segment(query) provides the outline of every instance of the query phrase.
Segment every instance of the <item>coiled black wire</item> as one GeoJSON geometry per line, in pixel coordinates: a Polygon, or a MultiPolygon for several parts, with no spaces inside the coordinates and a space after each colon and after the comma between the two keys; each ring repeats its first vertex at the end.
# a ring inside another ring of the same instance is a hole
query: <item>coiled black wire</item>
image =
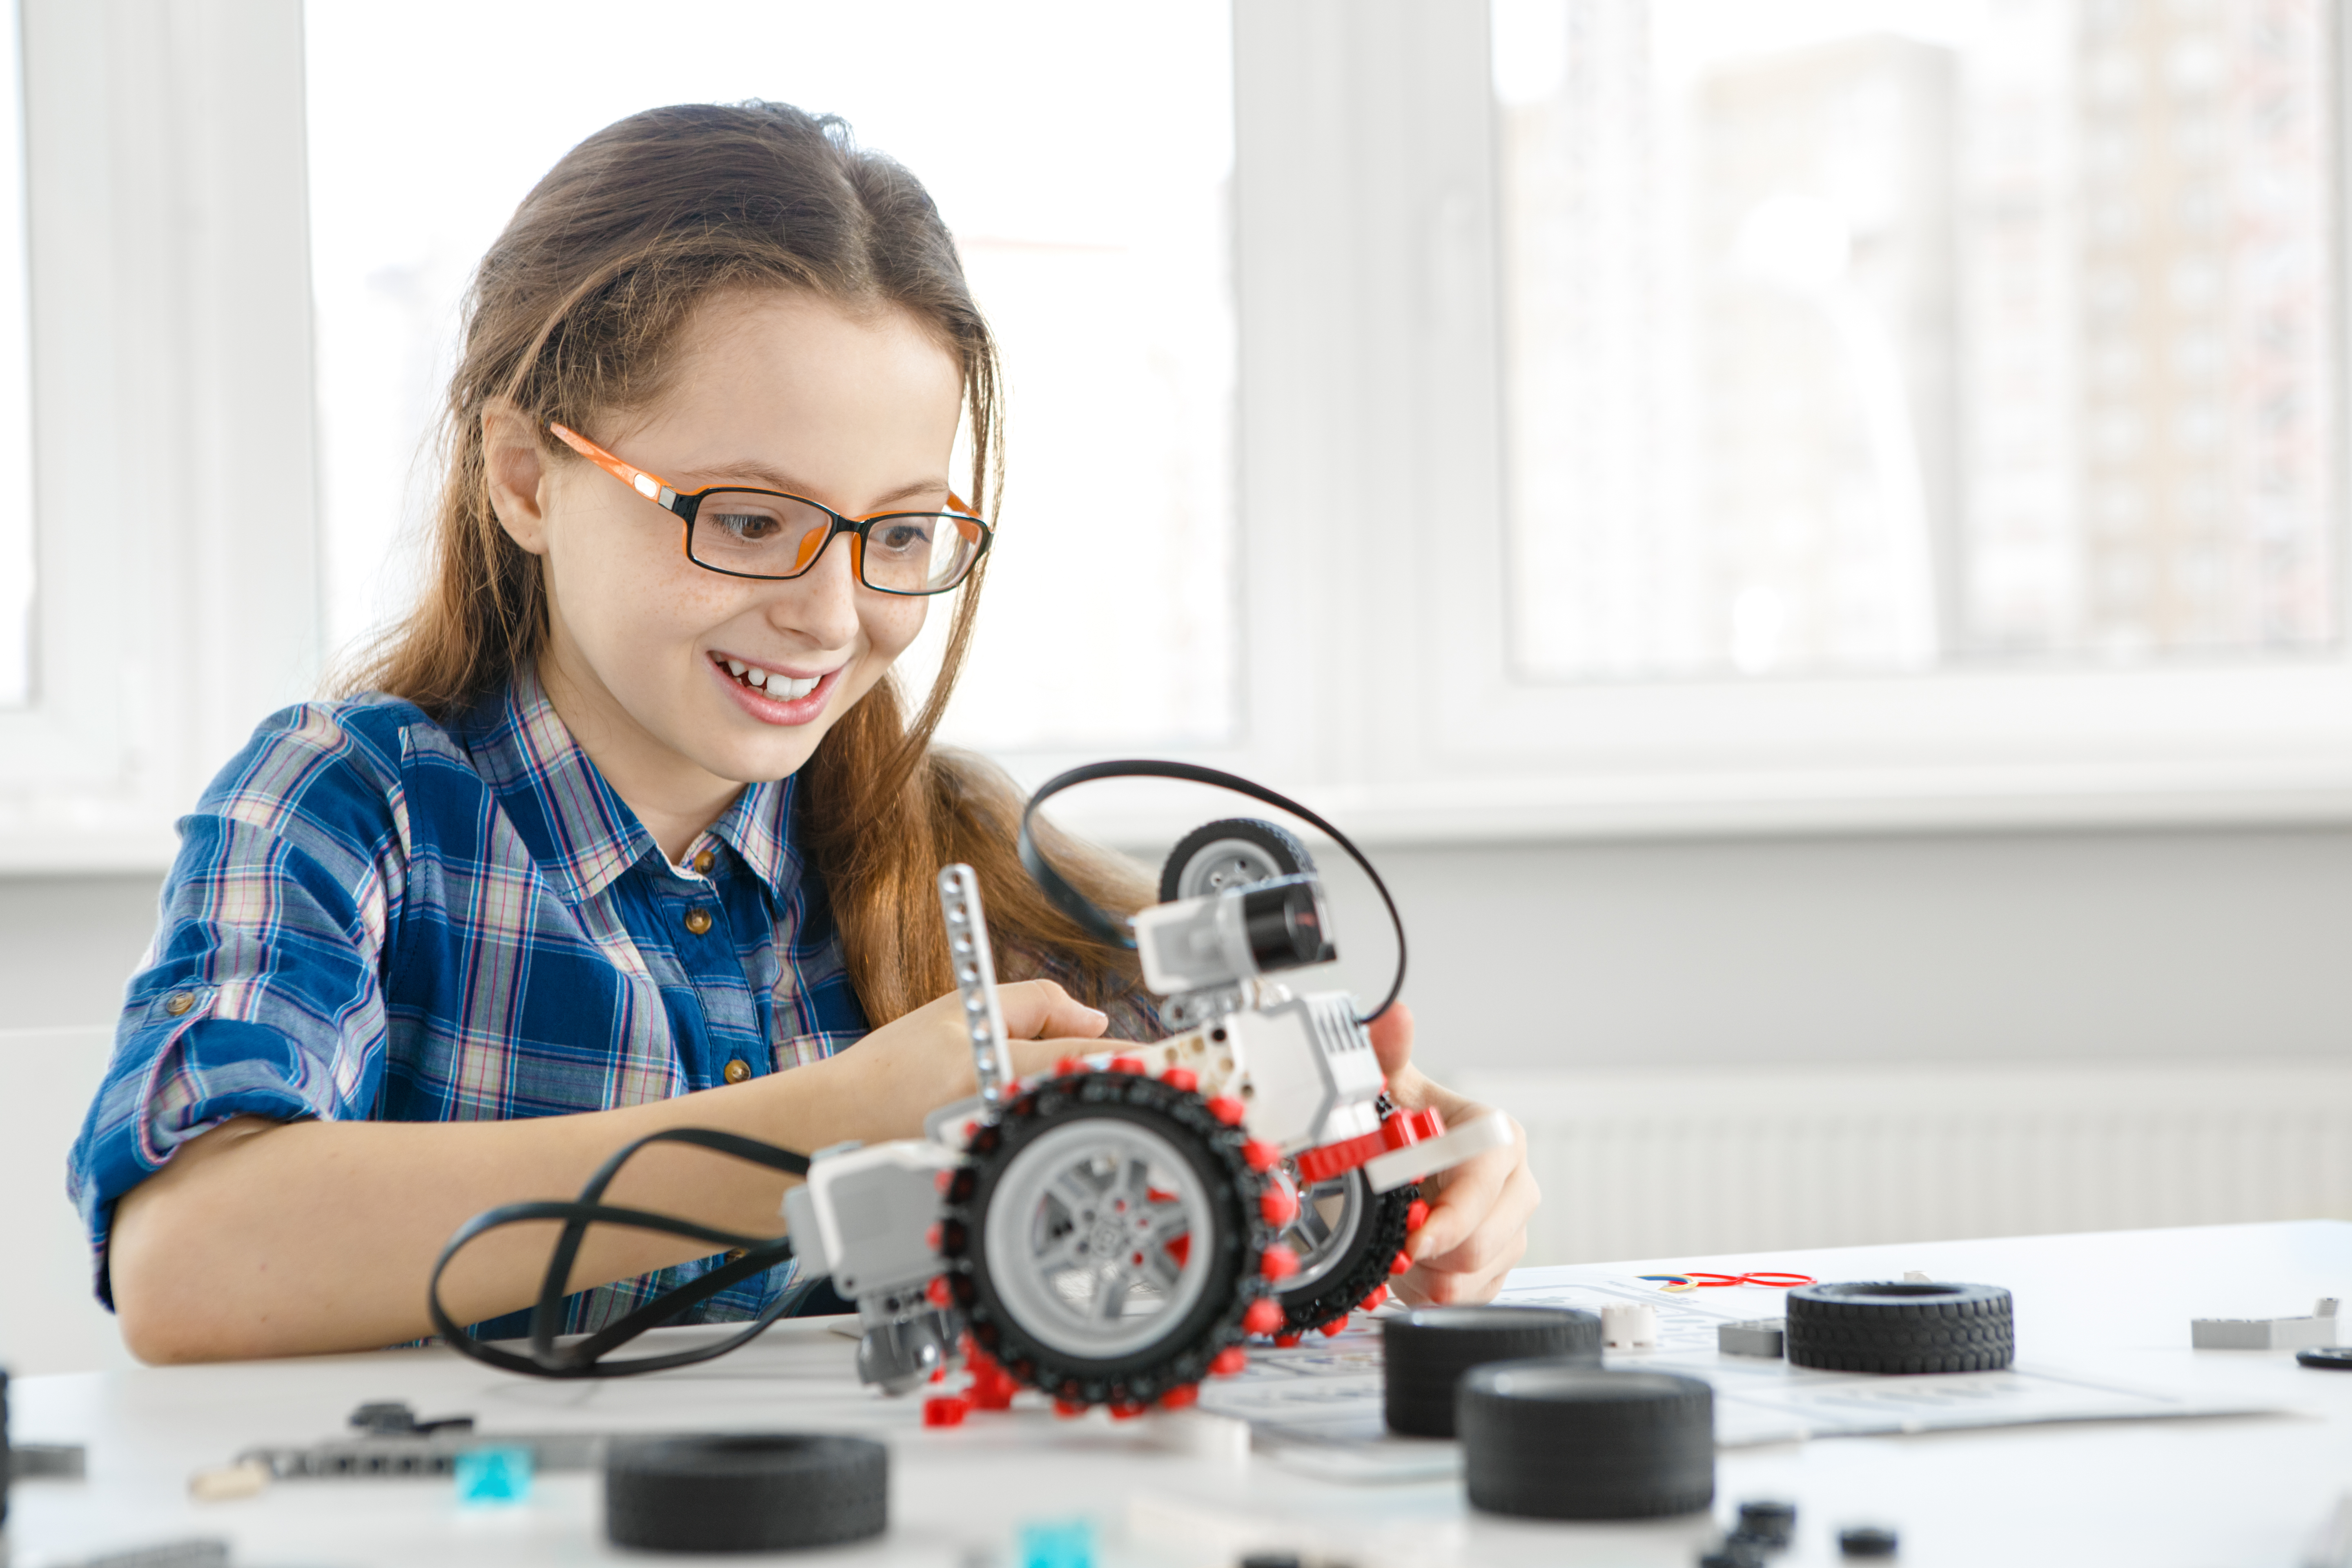
{"type": "Polygon", "coordinates": [[[699,1147],[793,1175],[805,1176],[809,1167],[805,1155],[747,1137],[707,1129],[681,1128],[656,1132],[633,1142],[606,1160],[573,1201],[537,1200],[497,1206],[473,1217],[452,1237],[436,1262],[428,1287],[428,1310],[436,1330],[461,1354],[508,1372],[552,1379],[625,1376],[662,1371],[715,1359],[745,1344],[773,1324],[784,1307],[782,1295],[743,1331],[705,1348],[607,1363],[606,1354],[710,1297],[793,1257],[791,1238],[737,1234],[666,1215],[604,1204],[603,1194],[632,1156],[651,1144],[669,1142],[699,1147]],[[566,1283],[588,1228],[601,1223],[709,1242],[716,1248],[740,1248],[743,1256],[655,1298],[617,1321],[571,1344],[559,1344],[566,1283]],[[478,1339],[450,1317],[438,1294],[443,1273],[460,1250],[481,1235],[508,1226],[552,1220],[563,1223],[531,1312],[527,1354],[518,1354],[478,1339]]]}

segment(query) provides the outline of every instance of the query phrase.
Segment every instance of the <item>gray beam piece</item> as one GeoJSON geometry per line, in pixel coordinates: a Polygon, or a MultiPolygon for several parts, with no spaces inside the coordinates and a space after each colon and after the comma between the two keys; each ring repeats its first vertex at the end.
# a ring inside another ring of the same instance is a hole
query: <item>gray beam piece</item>
{"type": "Polygon", "coordinates": [[[1717,1333],[1719,1352],[1772,1359],[1784,1356],[1785,1319],[1768,1319],[1719,1324],[1717,1333]]]}

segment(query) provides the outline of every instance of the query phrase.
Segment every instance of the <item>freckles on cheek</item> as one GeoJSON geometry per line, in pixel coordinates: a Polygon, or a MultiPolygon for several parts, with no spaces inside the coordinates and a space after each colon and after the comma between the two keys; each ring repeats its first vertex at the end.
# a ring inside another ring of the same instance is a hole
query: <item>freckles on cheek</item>
{"type": "Polygon", "coordinates": [[[925,625],[930,601],[927,598],[900,599],[869,610],[863,619],[869,646],[885,658],[893,659],[913,642],[925,625]]]}

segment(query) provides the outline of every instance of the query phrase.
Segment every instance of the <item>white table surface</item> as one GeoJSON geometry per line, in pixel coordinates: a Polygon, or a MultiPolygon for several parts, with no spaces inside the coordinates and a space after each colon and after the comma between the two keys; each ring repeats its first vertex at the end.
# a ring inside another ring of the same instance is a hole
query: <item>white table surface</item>
{"type": "MultiPolygon", "coordinates": [[[[431,1563],[446,1566],[671,1561],[614,1552],[604,1543],[593,1473],[541,1475],[526,1506],[461,1511],[447,1479],[284,1481],[247,1500],[197,1505],[185,1497],[187,1477],[252,1445],[303,1443],[341,1435],[346,1415],[362,1400],[405,1399],[424,1416],[473,1413],[484,1430],[766,1428],[864,1432],[892,1446],[891,1531],[862,1547],[761,1560],[875,1565],[1009,1563],[1018,1524],[1088,1515],[1100,1526],[1104,1564],[1222,1563],[1237,1539],[1316,1543],[1351,1564],[1690,1564],[1710,1534],[1706,1518],[1632,1524],[1541,1524],[1471,1514],[1455,1482],[1358,1487],[1308,1480],[1257,1458],[1240,1465],[1180,1458],[1155,1447],[1148,1422],[1061,1421],[1041,1409],[975,1415],[960,1429],[923,1430],[917,1401],[885,1401],[856,1388],[850,1342],[805,1321],[784,1324],[732,1358],[677,1373],[606,1383],[550,1383],[507,1376],[438,1350],[27,1378],[13,1387],[16,1439],[87,1444],[88,1480],[19,1482],[6,1534],[18,1568],[197,1534],[229,1538],[240,1568],[431,1563]]],[[[1901,1530],[1904,1564],[2289,1564],[2352,1479],[2352,1374],[2300,1368],[2287,1352],[2190,1351],[2190,1316],[2293,1316],[2326,1293],[2352,1299],[2352,1222],[2310,1222],[1667,1259],[1622,1268],[1790,1268],[1825,1279],[1897,1277],[1906,1269],[2012,1289],[2021,1358],[2157,1385],[2274,1402],[2289,1414],[2019,1428],[1882,1438],[1841,1438],[1723,1452],[1717,1467],[1717,1522],[1743,1498],[1786,1497],[1801,1509],[1795,1563],[1836,1563],[1832,1526],[1868,1520],[1901,1530]]],[[[1758,1289],[1758,1316],[1778,1310],[1772,1295],[1758,1289]]]]}

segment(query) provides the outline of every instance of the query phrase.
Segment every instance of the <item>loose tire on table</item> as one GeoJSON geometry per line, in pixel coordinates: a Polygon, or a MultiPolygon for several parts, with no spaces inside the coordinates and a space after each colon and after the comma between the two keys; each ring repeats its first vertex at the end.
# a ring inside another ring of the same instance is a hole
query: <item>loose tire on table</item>
{"type": "Polygon", "coordinates": [[[1243,1340],[1242,1317],[1266,1288],[1260,1263],[1273,1235],[1259,1211],[1264,1182],[1244,1157],[1245,1134],[1218,1121],[1202,1096],[1137,1074],[1082,1072],[1055,1079],[1021,1095],[971,1139],[971,1163],[950,1181],[940,1248],[976,1343],[1015,1378],[1069,1404],[1139,1405],[1202,1379],[1218,1352],[1243,1340]]]}
{"type": "Polygon", "coordinates": [[[1388,1429],[1404,1435],[1440,1437],[1456,1436],[1457,1401],[1464,1374],[1479,1365],[1542,1358],[1597,1368],[1601,1364],[1601,1323],[1595,1314],[1564,1307],[1482,1305],[1420,1308],[1382,1321],[1384,1415],[1388,1429]]]}
{"type": "Polygon", "coordinates": [[[1562,1359],[1494,1363],[1475,1368],[1462,1378],[1456,1413],[1469,1502],[1482,1511],[1558,1519],[1628,1519],[1683,1514],[1708,1507],[1714,1499],[1713,1389],[1702,1380],[1662,1373],[1601,1370],[1562,1359]]]}
{"type": "Polygon", "coordinates": [[[1792,1289],[1787,1298],[1785,1336],[1787,1360],[1793,1365],[1834,1371],[1881,1373],[1942,1373],[2000,1370],[2014,1360],[2014,1332],[2011,1292],[1999,1287],[1923,1281],[1819,1283],[1792,1289]]]}
{"type": "Polygon", "coordinates": [[[607,1455],[604,1470],[606,1534],[615,1545],[660,1552],[773,1552],[853,1542],[882,1533],[887,1523],[887,1449],[865,1438],[776,1433],[745,1433],[616,1443],[607,1455]]]}

